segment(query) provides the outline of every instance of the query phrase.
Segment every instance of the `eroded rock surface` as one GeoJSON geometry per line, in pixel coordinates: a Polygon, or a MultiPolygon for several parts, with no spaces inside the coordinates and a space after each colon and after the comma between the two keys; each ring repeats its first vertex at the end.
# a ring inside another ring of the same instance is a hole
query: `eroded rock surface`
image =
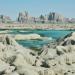
{"type": "Polygon", "coordinates": [[[2,39],[0,43],[0,75],[75,75],[75,45],[73,44],[72,43],[63,45],[64,42],[65,44],[65,40],[68,39],[67,42],[69,42],[69,40],[73,40],[74,43],[75,39],[75,33],[72,33],[71,36],[69,36],[65,37],[63,41],[57,46],[53,48],[44,46],[41,51],[40,54],[37,53],[30,49],[26,48],[23,47],[16,42],[10,35],[6,35],[2,36],[2,39]]]}

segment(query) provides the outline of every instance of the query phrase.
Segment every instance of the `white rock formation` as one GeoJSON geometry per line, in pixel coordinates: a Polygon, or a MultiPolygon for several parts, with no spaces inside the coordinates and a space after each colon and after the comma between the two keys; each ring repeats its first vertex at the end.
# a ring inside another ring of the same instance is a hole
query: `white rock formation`
{"type": "MultiPolygon", "coordinates": [[[[75,57],[74,59],[75,55],[75,45],[68,45],[64,46],[60,45],[55,48],[56,49],[51,48],[47,47],[49,48],[45,47],[43,48],[41,53],[38,55],[33,51],[30,49],[25,48],[19,45],[13,38],[8,35],[6,35],[2,37],[2,42],[0,42],[0,75],[75,75],[75,57]]],[[[67,38],[69,38],[68,36],[67,38]]]]}
{"type": "Polygon", "coordinates": [[[27,34],[25,35],[21,34],[17,34],[16,36],[15,34],[15,38],[14,36],[15,40],[24,40],[37,39],[42,39],[42,37],[40,35],[36,34],[27,34]]]}

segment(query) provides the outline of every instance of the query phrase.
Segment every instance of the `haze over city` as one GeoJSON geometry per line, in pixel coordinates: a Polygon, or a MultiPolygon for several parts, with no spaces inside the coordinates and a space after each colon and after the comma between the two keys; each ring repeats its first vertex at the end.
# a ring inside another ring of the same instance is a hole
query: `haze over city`
{"type": "Polygon", "coordinates": [[[75,0],[0,0],[0,14],[7,15],[11,17],[12,19],[16,19],[18,15],[19,12],[25,11],[25,10],[29,12],[30,15],[34,16],[38,16],[42,14],[48,14],[50,12],[56,12],[61,14],[65,16],[65,17],[74,18],[75,18],[75,0]]]}

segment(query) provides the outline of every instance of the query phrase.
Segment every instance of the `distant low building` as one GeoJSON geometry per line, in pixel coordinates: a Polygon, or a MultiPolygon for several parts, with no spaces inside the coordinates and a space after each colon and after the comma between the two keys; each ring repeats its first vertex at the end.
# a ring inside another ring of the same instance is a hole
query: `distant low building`
{"type": "Polygon", "coordinates": [[[10,23],[11,22],[11,18],[8,16],[0,15],[0,23],[10,23]]]}
{"type": "Polygon", "coordinates": [[[64,22],[67,23],[71,20],[68,18],[64,18],[64,22]]]}
{"type": "Polygon", "coordinates": [[[64,16],[63,16],[59,14],[54,12],[50,12],[48,16],[48,20],[51,22],[63,22],[64,20],[64,16]]]}
{"type": "Polygon", "coordinates": [[[73,23],[75,23],[75,18],[71,18],[70,22],[73,23]]]}
{"type": "Polygon", "coordinates": [[[65,18],[64,21],[66,23],[75,23],[75,18],[65,18]]]}

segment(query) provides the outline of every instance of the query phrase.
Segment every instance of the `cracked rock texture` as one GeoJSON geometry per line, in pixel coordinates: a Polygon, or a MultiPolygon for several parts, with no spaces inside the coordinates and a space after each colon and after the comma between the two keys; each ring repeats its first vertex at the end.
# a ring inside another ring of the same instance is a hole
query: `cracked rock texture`
{"type": "Polygon", "coordinates": [[[6,35],[2,36],[1,40],[2,39],[1,41],[0,39],[0,75],[75,75],[75,32],[73,33],[72,33],[64,37],[59,43],[60,44],[55,46],[57,47],[51,48],[50,46],[50,48],[46,46],[47,47],[41,48],[43,49],[39,52],[41,52],[38,56],[38,51],[37,53],[34,51],[30,49],[26,48],[23,47],[16,42],[11,36],[12,35],[6,35]]]}

